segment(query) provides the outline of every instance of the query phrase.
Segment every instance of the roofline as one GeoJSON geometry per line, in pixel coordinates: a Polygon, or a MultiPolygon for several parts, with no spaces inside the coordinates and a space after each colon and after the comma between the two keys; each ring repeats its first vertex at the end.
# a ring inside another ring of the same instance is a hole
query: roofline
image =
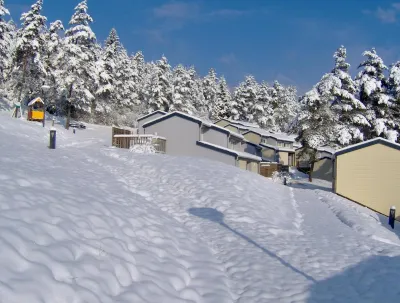
{"type": "Polygon", "coordinates": [[[263,135],[258,132],[251,130],[249,130],[243,133],[243,135],[244,135],[248,133],[253,133],[262,137],[263,135]]]}
{"type": "Polygon", "coordinates": [[[258,144],[262,147],[272,149],[276,151],[279,151],[279,148],[274,146],[263,144],[265,143],[263,143],[258,144]]]}
{"type": "Polygon", "coordinates": [[[251,145],[255,146],[257,148],[262,149],[262,147],[258,144],[251,142],[247,140],[244,141],[244,142],[251,145]]]}
{"type": "Polygon", "coordinates": [[[223,120],[227,121],[227,122],[231,123],[231,121],[227,118],[223,118],[219,119],[213,122],[215,124],[223,120]]]}
{"type": "Polygon", "coordinates": [[[274,134],[269,134],[271,135],[262,135],[263,137],[268,138],[272,138],[277,140],[280,141],[293,143],[296,142],[294,139],[282,139],[274,136],[274,134]]]}
{"type": "Polygon", "coordinates": [[[398,144],[383,138],[378,137],[373,139],[356,144],[343,148],[335,152],[334,155],[335,157],[360,149],[374,145],[379,143],[388,147],[390,147],[395,149],[400,150],[400,144],[398,144]]]}
{"type": "Polygon", "coordinates": [[[143,128],[145,128],[153,125],[168,119],[172,117],[177,116],[192,122],[194,122],[200,125],[202,124],[202,121],[189,115],[179,112],[176,111],[176,112],[169,113],[165,115],[150,121],[142,125],[143,128]]]}
{"type": "Polygon", "coordinates": [[[239,155],[233,151],[230,151],[221,147],[222,148],[218,148],[217,146],[207,144],[207,142],[200,141],[196,141],[196,145],[197,145],[214,150],[215,151],[216,151],[230,155],[235,156],[235,157],[239,155]]]}
{"type": "Polygon", "coordinates": [[[137,121],[140,121],[157,113],[160,113],[165,115],[169,113],[159,110],[155,110],[157,111],[154,111],[145,115],[142,116],[137,119],[137,121]]]}
{"type": "Polygon", "coordinates": [[[234,150],[232,150],[222,147],[217,146],[211,143],[206,142],[202,141],[196,141],[196,145],[198,145],[207,148],[230,155],[234,156],[238,158],[247,159],[257,161],[261,161],[261,157],[260,157],[250,154],[247,156],[242,153],[243,152],[238,152],[234,150]]]}

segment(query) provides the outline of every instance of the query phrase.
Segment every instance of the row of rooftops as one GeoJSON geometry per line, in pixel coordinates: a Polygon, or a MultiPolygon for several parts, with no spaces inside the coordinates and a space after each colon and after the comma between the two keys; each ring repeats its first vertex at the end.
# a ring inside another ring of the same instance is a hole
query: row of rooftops
{"type": "MultiPolygon", "coordinates": [[[[143,124],[144,128],[151,125],[168,118],[173,115],[183,116],[202,125],[221,131],[243,140],[250,144],[257,145],[250,142],[244,138],[243,134],[251,132],[261,135],[263,137],[268,137],[285,142],[289,142],[293,144],[293,148],[288,148],[266,144],[265,143],[257,144],[260,146],[270,148],[281,151],[286,151],[290,152],[302,148],[301,144],[295,141],[295,135],[290,135],[283,133],[279,133],[270,131],[260,128],[257,124],[227,119],[224,118],[214,122],[215,123],[177,111],[169,113],[162,111],[156,111],[139,117],[137,121],[140,121],[156,113],[160,113],[164,116],[158,117],[143,124]],[[222,120],[227,121],[231,125],[236,127],[244,131],[242,135],[238,133],[221,126],[215,125],[222,120]]],[[[325,146],[317,148],[317,152],[325,152],[334,155],[342,154],[366,146],[377,143],[381,143],[395,148],[400,149],[400,144],[398,144],[382,138],[376,138],[371,140],[363,142],[340,149],[336,150],[329,146],[325,146]]]]}

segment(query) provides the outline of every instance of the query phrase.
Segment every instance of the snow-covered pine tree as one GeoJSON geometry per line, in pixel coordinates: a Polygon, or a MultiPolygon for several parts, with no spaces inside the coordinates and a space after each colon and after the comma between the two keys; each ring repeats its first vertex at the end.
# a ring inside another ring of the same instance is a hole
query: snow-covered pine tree
{"type": "Polygon", "coordinates": [[[262,82],[259,86],[257,90],[257,99],[253,106],[251,110],[253,117],[253,121],[263,128],[273,130],[277,128],[275,124],[274,116],[274,112],[272,106],[272,102],[271,89],[266,82],[262,82]]]}
{"type": "Polygon", "coordinates": [[[396,127],[395,127],[398,133],[397,142],[399,142],[400,136],[400,61],[398,61],[391,66],[389,76],[389,90],[390,96],[393,101],[393,117],[396,127]]]}
{"type": "Polygon", "coordinates": [[[206,109],[210,114],[216,105],[217,96],[218,88],[218,80],[217,75],[214,69],[210,69],[208,74],[203,78],[202,84],[204,100],[206,107],[206,109]]]}
{"type": "Polygon", "coordinates": [[[363,68],[355,78],[359,93],[359,98],[366,108],[366,117],[371,126],[364,128],[364,133],[365,139],[370,139],[376,137],[383,137],[395,142],[397,141],[398,135],[396,123],[393,111],[395,106],[388,93],[388,83],[386,77],[385,79],[384,71],[388,69],[381,58],[377,55],[376,51],[373,47],[372,49],[364,52],[363,55],[367,58],[359,66],[359,68],[363,68]]]}
{"type": "Polygon", "coordinates": [[[99,115],[105,115],[110,113],[113,108],[114,102],[115,104],[121,99],[118,91],[116,78],[117,76],[117,59],[121,50],[120,40],[115,29],[113,28],[105,42],[104,47],[100,56],[100,60],[96,62],[97,79],[98,79],[96,94],[96,111],[102,113],[99,115]]]}
{"type": "Polygon", "coordinates": [[[118,106],[122,109],[132,109],[132,106],[140,105],[139,92],[139,83],[135,82],[138,77],[134,65],[125,48],[121,44],[121,51],[118,53],[116,65],[117,67],[116,79],[118,95],[118,106]]]}
{"type": "Polygon", "coordinates": [[[13,85],[16,91],[17,101],[21,102],[24,93],[25,101],[28,101],[41,93],[42,87],[46,73],[41,55],[43,54],[45,25],[47,18],[41,14],[43,0],[39,0],[34,4],[33,4],[28,12],[21,15],[22,27],[18,30],[17,34],[15,50],[13,54],[13,67],[12,77],[13,85]]]}
{"type": "Polygon", "coordinates": [[[87,0],[84,0],[75,7],[75,11],[69,23],[71,27],[65,33],[65,41],[64,45],[68,61],[64,68],[67,91],[68,111],[69,114],[72,106],[76,110],[82,114],[87,114],[94,113],[96,108],[94,93],[95,89],[96,75],[95,63],[96,59],[96,37],[90,26],[93,21],[92,17],[88,14],[87,0]]]}
{"type": "Polygon", "coordinates": [[[45,85],[50,87],[49,91],[45,94],[47,107],[53,112],[62,112],[61,96],[65,93],[65,89],[62,69],[67,59],[64,52],[61,35],[59,34],[64,31],[64,27],[61,21],[58,20],[50,24],[49,30],[45,33],[45,45],[43,57],[46,73],[45,85]]]}
{"type": "Polygon", "coordinates": [[[257,87],[258,85],[255,79],[252,75],[248,75],[250,76],[246,76],[245,81],[240,83],[238,87],[234,90],[234,96],[231,105],[231,114],[232,114],[231,118],[235,120],[248,121],[253,121],[253,115],[250,111],[251,107],[252,109],[257,99],[257,87]]]}
{"type": "Polygon", "coordinates": [[[206,119],[209,119],[209,108],[204,96],[202,81],[202,80],[198,75],[193,65],[188,70],[189,75],[191,79],[190,88],[191,92],[190,95],[191,99],[189,101],[190,104],[192,104],[195,110],[194,114],[199,117],[206,119]]]}
{"type": "Polygon", "coordinates": [[[172,102],[169,109],[171,111],[180,111],[191,115],[194,113],[195,109],[192,103],[193,98],[192,93],[193,95],[193,88],[194,84],[192,79],[188,71],[182,65],[178,65],[173,71],[173,91],[172,102]]]}
{"type": "Polygon", "coordinates": [[[362,129],[369,126],[369,123],[365,116],[365,105],[355,97],[356,89],[356,85],[349,73],[350,64],[346,62],[346,49],[344,46],[340,46],[334,54],[335,62],[335,67],[331,72],[333,81],[332,92],[332,108],[335,112],[338,123],[337,123],[336,128],[337,138],[336,143],[342,147],[362,141],[364,137],[362,129]]]}
{"type": "Polygon", "coordinates": [[[288,131],[289,126],[293,120],[297,115],[299,111],[300,106],[298,102],[297,93],[297,89],[293,86],[289,86],[285,87],[277,81],[273,81],[275,82],[270,90],[271,100],[271,104],[273,112],[273,116],[270,121],[274,121],[272,131],[284,132],[288,131]]]}
{"type": "Polygon", "coordinates": [[[224,76],[221,76],[218,82],[216,98],[215,104],[211,109],[210,118],[214,121],[218,120],[222,118],[229,118],[231,115],[230,108],[232,100],[231,98],[231,94],[224,76]]]}
{"type": "Polygon", "coordinates": [[[143,104],[145,104],[146,97],[145,93],[145,89],[146,67],[146,63],[144,59],[144,57],[141,51],[136,52],[131,58],[132,73],[135,90],[138,99],[138,103],[143,104]]]}
{"type": "Polygon", "coordinates": [[[155,63],[154,67],[149,69],[150,73],[150,78],[147,85],[146,89],[147,95],[147,101],[148,107],[150,112],[158,110],[163,110],[169,112],[171,103],[173,89],[171,81],[172,74],[171,72],[171,68],[166,57],[162,55],[162,58],[155,63]]]}
{"type": "Polygon", "coordinates": [[[331,108],[332,98],[332,89],[335,79],[331,73],[324,75],[319,83],[314,86],[312,90],[308,92],[300,98],[301,108],[298,118],[298,131],[299,131],[297,139],[303,146],[303,148],[300,153],[300,157],[307,157],[311,163],[310,181],[312,181],[312,172],[318,146],[333,145],[336,139],[335,129],[337,121],[331,108]]]}
{"type": "Polygon", "coordinates": [[[10,43],[9,30],[10,30],[9,26],[4,17],[7,15],[9,15],[9,11],[5,8],[4,4],[4,0],[0,0],[0,90],[6,76],[6,70],[8,69],[9,57],[9,47],[10,43]]]}

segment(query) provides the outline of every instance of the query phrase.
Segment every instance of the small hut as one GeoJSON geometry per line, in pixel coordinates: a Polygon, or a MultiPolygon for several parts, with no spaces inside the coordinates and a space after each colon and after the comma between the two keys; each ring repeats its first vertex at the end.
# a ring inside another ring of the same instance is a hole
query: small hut
{"type": "Polygon", "coordinates": [[[44,120],[45,114],[44,102],[43,101],[40,97],[34,99],[28,103],[28,120],[31,121],[40,121],[40,122],[44,120]]]}

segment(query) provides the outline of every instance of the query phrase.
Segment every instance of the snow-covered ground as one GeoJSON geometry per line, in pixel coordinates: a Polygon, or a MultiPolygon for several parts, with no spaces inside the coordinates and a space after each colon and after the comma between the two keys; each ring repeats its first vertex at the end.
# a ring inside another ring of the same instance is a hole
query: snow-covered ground
{"type": "Polygon", "coordinates": [[[67,131],[57,124],[57,150],[47,149],[50,123],[44,129],[41,124],[10,118],[9,112],[0,114],[0,302],[66,302],[337,302],[397,302],[400,295],[400,233],[387,228],[384,220],[371,211],[334,195],[329,190],[309,185],[283,186],[255,174],[222,164],[200,159],[149,154],[138,154],[110,147],[112,131],[107,127],[89,125],[87,130],[67,131]]]}

